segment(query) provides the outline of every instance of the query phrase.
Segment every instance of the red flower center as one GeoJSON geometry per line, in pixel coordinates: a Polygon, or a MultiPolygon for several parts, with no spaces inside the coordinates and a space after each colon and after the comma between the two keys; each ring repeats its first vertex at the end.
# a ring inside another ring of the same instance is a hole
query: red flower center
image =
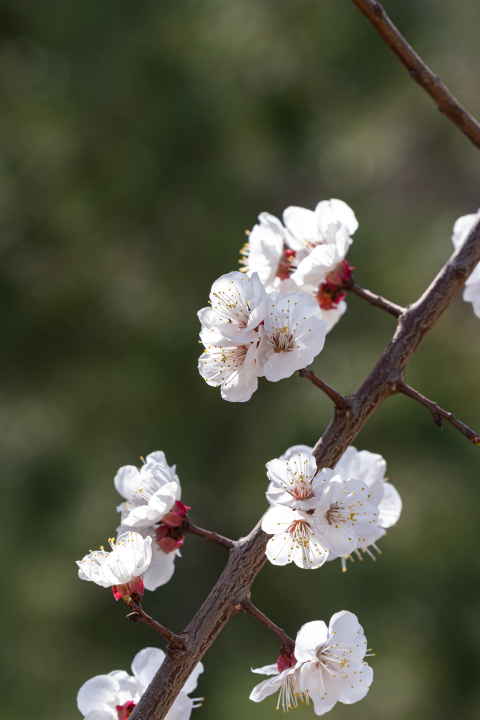
{"type": "Polygon", "coordinates": [[[128,720],[129,717],[135,706],[132,700],[122,705],[117,705],[116,708],[118,716],[118,720],[128,720]]]}

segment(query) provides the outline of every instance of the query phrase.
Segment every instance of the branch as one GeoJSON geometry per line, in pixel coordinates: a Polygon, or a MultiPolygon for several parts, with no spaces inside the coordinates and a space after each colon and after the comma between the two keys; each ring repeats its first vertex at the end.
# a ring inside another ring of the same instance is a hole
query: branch
{"type": "Polygon", "coordinates": [[[412,77],[433,99],[442,113],[461,130],[476,147],[480,149],[480,125],[476,119],[468,113],[450,92],[437,75],[432,72],[408,43],[392,22],[379,2],[372,0],[353,0],[354,3],[367,18],[385,42],[397,56],[407,69],[412,77]]]}
{"type": "Polygon", "coordinates": [[[324,392],[334,403],[337,408],[348,409],[349,405],[349,401],[317,376],[313,371],[303,368],[298,371],[299,377],[309,379],[313,384],[324,392]]]}
{"type": "MultiPolygon", "coordinates": [[[[405,368],[425,337],[460,290],[480,259],[480,219],[469,234],[463,245],[456,250],[420,299],[403,312],[394,336],[373,369],[352,397],[350,413],[335,413],[334,418],[313,451],[318,467],[333,467],[377,408],[390,396],[397,393],[397,384],[404,380],[405,368]]],[[[242,609],[241,604],[248,595],[254,579],[266,561],[265,547],[269,538],[262,529],[260,520],[248,536],[240,539],[230,553],[225,569],[204,603],[183,633],[188,637],[188,650],[179,658],[169,649],[162,665],[130,716],[130,720],[163,720],[190,674],[231,617],[242,609]]]]}
{"type": "Polygon", "coordinates": [[[249,601],[245,600],[240,604],[245,612],[250,614],[261,622],[279,637],[283,643],[290,645],[294,650],[295,646],[295,642],[270,620],[258,609],[249,601]]]}
{"type": "Polygon", "coordinates": [[[236,545],[235,541],[225,537],[215,532],[209,531],[199,527],[190,522],[187,516],[187,521],[182,526],[182,532],[188,533],[199,536],[209,541],[217,544],[229,550],[233,549],[236,545]]]}
{"type": "Polygon", "coordinates": [[[136,622],[142,621],[148,624],[166,639],[170,647],[174,648],[177,652],[180,650],[184,652],[187,648],[186,642],[184,638],[173,633],[146,613],[141,606],[140,602],[136,602],[131,596],[130,599],[126,604],[135,610],[126,617],[131,621],[136,622]]]}
{"type": "Polygon", "coordinates": [[[442,429],[443,427],[442,418],[449,422],[475,445],[480,445],[480,436],[463,423],[455,418],[453,414],[446,411],[441,408],[435,403],[431,401],[414,389],[402,382],[396,384],[399,392],[415,400],[429,409],[432,414],[433,419],[436,425],[442,429]]]}
{"type": "Polygon", "coordinates": [[[354,283],[349,287],[347,287],[347,290],[364,299],[372,305],[380,308],[398,318],[404,312],[404,308],[385,299],[381,296],[375,294],[368,290],[366,290],[354,283]]]}

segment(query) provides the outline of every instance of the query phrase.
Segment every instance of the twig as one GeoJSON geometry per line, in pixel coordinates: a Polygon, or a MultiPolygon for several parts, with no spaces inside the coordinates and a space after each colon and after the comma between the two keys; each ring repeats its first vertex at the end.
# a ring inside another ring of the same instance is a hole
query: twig
{"type": "Polygon", "coordinates": [[[480,123],[468,113],[450,92],[437,75],[432,72],[407,42],[390,19],[380,3],[373,0],[353,0],[354,3],[367,18],[385,42],[397,56],[407,69],[412,77],[432,98],[436,103],[440,111],[460,129],[476,147],[480,149],[480,123]]]}
{"type": "Polygon", "coordinates": [[[380,308],[398,318],[404,312],[404,308],[383,298],[382,296],[375,294],[368,290],[362,288],[354,283],[346,289],[364,299],[372,305],[380,308]]]}
{"type": "Polygon", "coordinates": [[[457,419],[453,414],[446,411],[439,407],[435,402],[431,401],[414,389],[403,382],[396,384],[399,392],[415,400],[429,409],[432,414],[432,417],[436,425],[442,429],[443,427],[442,419],[446,420],[454,427],[458,430],[474,444],[479,446],[480,442],[480,436],[463,423],[457,419]]]}
{"type": "Polygon", "coordinates": [[[303,368],[298,371],[299,377],[309,379],[314,385],[320,389],[334,402],[335,406],[347,410],[350,405],[348,399],[343,396],[318,377],[314,372],[306,368],[303,368]]]}
{"type": "Polygon", "coordinates": [[[185,651],[187,647],[185,639],[173,633],[150,616],[143,610],[140,603],[135,601],[131,596],[127,605],[135,610],[127,616],[128,619],[134,622],[142,621],[150,625],[160,634],[166,639],[170,646],[178,650],[185,651]]]}
{"type": "Polygon", "coordinates": [[[203,538],[209,541],[217,544],[229,550],[233,549],[236,545],[235,541],[225,537],[215,532],[209,531],[199,527],[190,522],[187,516],[187,521],[182,526],[182,532],[193,534],[203,538]]]}
{"type": "Polygon", "coordinates": [[[295,642],[287,635],[258,609],[249,601],[245,600],[240,603],[245,613],[248,613],[257,619],[273,632],[285,643],[289,645],[293,648],[295,648],[295,642]]]}

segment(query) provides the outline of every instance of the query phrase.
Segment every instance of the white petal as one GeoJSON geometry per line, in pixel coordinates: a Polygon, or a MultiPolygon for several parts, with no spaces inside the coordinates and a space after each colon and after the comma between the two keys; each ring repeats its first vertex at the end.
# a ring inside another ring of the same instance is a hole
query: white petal
{"type": "Polygon", "coordinates": [[[314,212],[310,210],[300,207],[290,206],[283,212],[283,220],[285,225],[293,236],[288,242],[289,246],[295,250],[299,250],[304,247],[307,241],[317,240],[318,232],[317,220],[314,212]]]}
{"type": "Polygon", "coordinates": [[[118,720],[118,714],[116,710],[103,711],[97,710],[92,710],[85,716],[85,720],[118,720]]]}
{"type": "Polygon", "coordinates": [[[170,580],[173,575],[175,568],[174,560],[176,556],[175,552],[165,553],[154,543],[152,545],[152,559],[150,565],[144,573],[143,577],[145,589],[149,591],[153,591],[165,584],[170,580]]]}
{"type": "Polygon", "coordinates": [[[452,241],[455,248],[456,249],[461,246],[466,239],[479,217],[478,212],[476,213],[463,216],[457,219],[454,225],[453,230],[452,241]]]}
{"type": "Polygon", "coordinates": [[[251,670],[253,673],[269,675],[278,675],[279,673],[277,663],[274,663],[263,667],[254,669],[252,668],[251,670]]]}
{"type": "Polygon", "coordinates": [[[347,304],[343,299],[336,308],[328,309],[322,309],[322,316],[325,321],[326,325],[326,333],[328,334],[339,321],[347,309],[347,304]]]}
{"type": "Polygon", "coordinates": [[[180,692],[169,711],[165,717],[165,720],[189,720],[193,706],[193,700],[188,697],[184,692],[180,692]]]}
{"type": "Polygon", "coordinates": [[[295,656],[299,663],[306,662],[312,660],[316,660],[316,650],[325,643],[328,637],[328,629],[326,625],[323,621],[313,621],[303,625],[297,634],[295,648],[295,656]]]}
{"type": "Polygon", "coordinates": [[[284,454],[279,457],[279,460],[289,460],[293,456],[297,454],[302,453],[311,454],[313,449],[312,447],[304,445],[294,445],[287,450],[284,454]]]}
{"type": "Polygon", "coordinates": [[[365,663],[351,662],[348,672],[348,677],[340,690],[338,701],[348,704],[352,704],[362,699],[366,695],[373,680],[373,671],[371,667],[365,663]]]}
{"type": "Polygon", "coordinates": [[[273,506],[267,511],[262,520],[262,530],[268,534],[277,534],[283,532],[286,526],[289,526],[296,518],[294,511],[287,507],[278,505],[280,506],[273,506]]]}
{"type": "Polygon", "coordinates": [[[379,512],[378,524],[384,528],[388,528],[394,525],[399,520],[402,509],[402,501],[398,492],[394,486],[388,482],[384,482],[384,495],[378,506],[379,512]]]}
{"type": "Polygon", "coordinates": [[[165,654],[163,650],[151,647],[147,647],[135,655],[131,666],[133,674],[142,687],[144,691],[150,683],[156,673],[165,659],[165,654]]]}
{"type": "Polygon", "coordinates": [[[138,469],[134,466],[128,465],[120,468],[117,473],[114,479],[114,484],[117,491],[123,497],[127,500],[133,498],[138,486],[140,479],[140,475],[138,469]]]}
{"type": "Polygon", "coordinates": [[[120,689],[117,680],[108,675],[98,675],[84,683],[77,694],[77,705],[80,712],[85,716],[90,712],[95,710],[108,712],[115,708],[116,703],[116,699],[120,689]]]}
{"type": "Polygon", "coordinates": [[[358,228],[358,222],[353,211],[344,201],[337,199],[329,199],[331,200],[322,201],[318,203],[315,209],[315,213],[318,225],[324,233],[327,230],[329,225],[336,222],[339,222],[347,226],[350,235],[353,235],[358,228]]]}
{"type": "Polygon", "coordinates": [[[266,555],[272,564],[282,566],[291,563],[295,552],[297,543],[288,532],[286,533],[276,535],[268,541],[266,548],[266,555]]]}

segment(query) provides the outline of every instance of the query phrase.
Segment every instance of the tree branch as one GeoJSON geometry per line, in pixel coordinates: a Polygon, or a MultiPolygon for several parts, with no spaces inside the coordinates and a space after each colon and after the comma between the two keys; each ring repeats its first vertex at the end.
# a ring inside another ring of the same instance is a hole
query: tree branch
{"type": "MultiPolygon", "coordinates": [[[[368,376],[350,399],[351,407],[349,413],[335,413],[334,418],[313,451],[318,467],[333,467],[374,412],[388,397],[398,392],[397,385],[404,380],[405,368],[425,337],[460,290],[480,259],[480,219],[469,234],[463,245],[456,250],[419,300],[405,309],[400,318],[393,338],[368,376]]],[[[231,617],[243,609],[241,604],[248,596],[254,579],[266,561],[265,549],[268,539],[259,522],[248,536],[239,540],[231,552],[225,569],[204,603],[182,634],[188,638],[188,650],[179,657],[168,647],[166,658],[132,713],[130,720],[163,720],[190,674],[231,617]]]]}
{"type": "Polygon", "coordinates": [[[334,403],[336,407],[343,409],[348,409],[349,405],[348,399],[344,397],[322,380],[311,370],[305,368],[298,370],[299,377],[309,379],[313,384],[324,392],[334,403]]]}
{"type": "Polygon", "coordinates": [[[294,649],[295,647],[295,642],[278,627],[248,600],[246,600],[241,603],[244,612],[248,613],[257,619],[280,638],[282,642],[288,644],[294,649]]]}
{"type": "Polygon", "coordinates": [[[435,424],[442,429],[443,427],[442,419],[446,420],[450,423],[474,444],[479,446],[480,442],[480,436],[463,423],[457,419],[453,414],[446,411],[441,408],[435,403],[431,401],[414,389],[402,382],[396,384],[399,392],[415,400],[430,410],[435,424]]]}
{"type": "Polygon", "coordinates": [[[398,318],[404,312],[404,308],[385,299],[381,296],[375,294],[368,290],[362,288],[354,283],[350,287],[346,287],[348,291],[364,299],[372,305],[380,308],[398,318]]]}
{"type": "Polygon", "coordinates": [[[141,606],[140,602],[136,602],[131,596],[130,601],[125,603],[135,611],[126,616],[128,619],[134,622],[142,621],[148,624],[156,630],[161,635],[166,639],[170,647],[174,648],[177,652],[186,650],[187,646],[186,642],[184,638],[173,633],[146,613],[141,606]]]}
{"type": "Polygon", "coordinates": [[[397,56],[407,69],[412,77],[433,99],[442,113],[461,130],[476,147],[480,149],[480,125],[476,119],[468,113],[450,92],[437,75],[432,72],[407,42],[390,19],[380,3],[373,0],[353,0],[354,3],[367,18],[385,42],[397,56]]]}
{"type": "Polygon", "coordinates": [[[187,521],[182,524],[182,532],[196,535],[221,546],[229,550],[234,549],[236,542],[215,532],[209,531],[194,525],[187,517],[187,521]]]}

